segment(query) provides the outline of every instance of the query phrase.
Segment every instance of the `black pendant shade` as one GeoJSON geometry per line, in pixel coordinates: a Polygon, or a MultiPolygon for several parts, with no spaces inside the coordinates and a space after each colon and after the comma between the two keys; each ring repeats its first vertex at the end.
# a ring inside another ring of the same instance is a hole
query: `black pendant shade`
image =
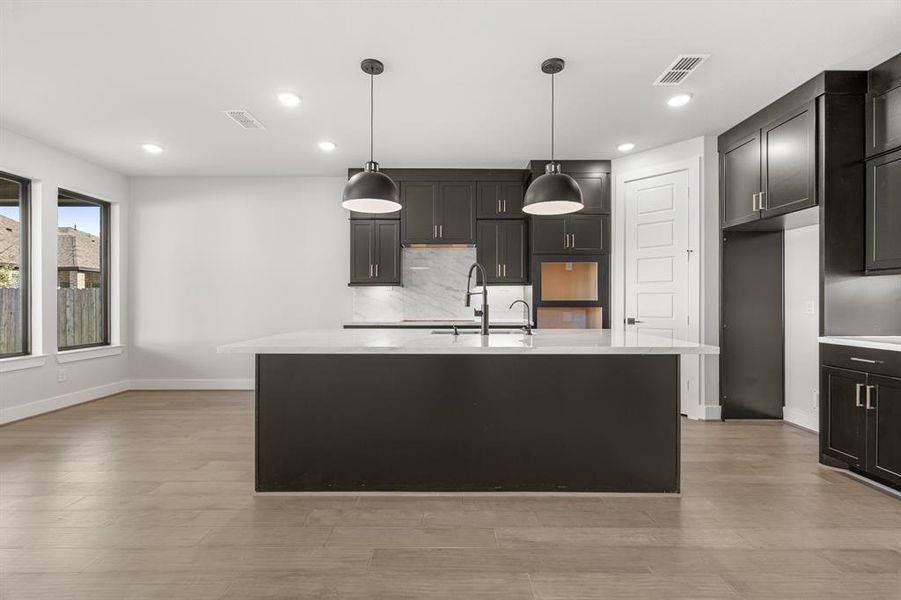
{"type": "Polygon", "coordinates": [[[584,206],[581,190],[576,181],[571,177],[561,172],[560,164],[554,161],[554,122],[555,118],[554,109],[555,100],[554,87],[554,76],[563,70],[565,62],[561,58],[552,58],[544,61],[541,66],[542,73],[551,74],[551,161],[545,167],[545,173],[532,181],[525,193],[523,212],[535,215],[560,215],[580,211],[584,206]]]}
{"type": "Polygon", "coordinates": [[[529,214],[540,215],[560,215],[576,212],[582,209],[584,205],[581,190],[576,181],[568,175],[560,172],[560,163],[551,162],[547,164],[545,173],[532,181],[525,195],[523,211],[529,214]]]}
{"type": "Polygon", "coordinates": [[[379,164],[371,161],[366,163],[363,171],[352,176],[348,181],[344,189],[342,207],[355,212],[380,213],[387,213],[394,212],[400,209],[399,192],[397,185],[391,178],[379,171],[379,164]]]}
{"type": "Polygon", "coordinates": [[[377,213],[390,213],[401,209],[398,187],[392,179],[380,171],[378,163],[373,160],[373,118],[374,114],[373,91],[373,77],[384,72],[384,65],[376,59],[364,59],[361,64],[361,70],[370,76],[370,159],[364,166],[364,170],[350,178],[344,187],[342,206],[347,209],[354,212],[377,213]]]}

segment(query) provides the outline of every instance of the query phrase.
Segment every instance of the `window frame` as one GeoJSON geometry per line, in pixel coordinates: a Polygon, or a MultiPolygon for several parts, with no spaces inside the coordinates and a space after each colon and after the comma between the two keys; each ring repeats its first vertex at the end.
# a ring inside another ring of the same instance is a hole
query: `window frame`
{"type": "Polygon", "coordinates": [[[31,283],[31,216],[30,207],[32,180],[8,172],[0,171],[0,177],[19,183],[22,191],[19,202],[20,230],[19,273],[21,316],[22,351],[11,353],[0,353],[0,359],[28,356],[32,354],[31,331],[31,283]]]}
{"type": "MultiPolygon", "coordinates": [[[[57,208],[67,205],[60,203],[65,200],[60,197],[65,195],[65,199],[73,201],[74,206],[87,204],[96,206],[100,208],[100,236],[101,240],[100,257],[100,279],[102,287],[101,299],[102,303],[101,341],[96,343],[65,346],[59,346],[59,331],[57,331],[57,352],[64,352],[109,346],[111,345],[111,287],[110,283],[111,243],[111,203],[94,197],[62,188],[57,189],[57,208]]],[[[59,265],[57,256],[56,278],[58,282],[59,265]]],[[[60,227],[57,218],[56,227],[60,227]]]]}

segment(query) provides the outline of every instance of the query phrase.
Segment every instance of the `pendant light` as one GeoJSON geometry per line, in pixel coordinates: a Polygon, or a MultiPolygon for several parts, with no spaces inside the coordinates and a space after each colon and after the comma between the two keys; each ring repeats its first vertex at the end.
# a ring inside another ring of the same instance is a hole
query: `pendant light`
{"type": "Polygon", "coordinates": [[[534,215],[558,215],[572,213],[580,210],[584,207],[582,195],[579,185],[572,177],[561,172],[561,165],[554,160],[554,106],[555,100],[554,89],[555,75],[563,70],[565,64],[562,58],[551,58],[544,61],[541,66],[542,73],[551,74],[551,161],[545,165],[545,173],[532,181],[525,194],[523,212],[534,215]]]}
{"type": "Polygon", "coordinates": [[[384,70],[383,63],[375,59],[364,59],[361,64],[361,70],[370,76],[370,160],[364,164],[364,170],[350,178],[344,187],[342,206],[347,209],[354,212],[377,213],[388,213],[398,211],[401,207],[398,188],[394,181],[379,170],[379,164],[373,160],[373,121],[374,107],[373,96],[374,76],[381,74],[384,70]]]}

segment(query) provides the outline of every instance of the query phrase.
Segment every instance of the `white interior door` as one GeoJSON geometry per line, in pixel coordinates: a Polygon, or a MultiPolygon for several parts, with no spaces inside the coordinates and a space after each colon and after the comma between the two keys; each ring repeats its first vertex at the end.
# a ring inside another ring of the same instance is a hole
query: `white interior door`
{"type": "MultiPolygon", "coordinates": [[[[698,342],[698,323],[691,324],[691,307],[692,297],[690,267],[693,252],[689,232],[690,209],[689,200],[689,171],[685,169],[625,181],[625,266],[625,331],[698,342]]],[[[681,365],[683,386],[681,390],[682,414],[693,415],[692,407],[698,403],[699,362],[696,356],[684,356],[681,365]]]]}
{"type": "Polygon", "coordinates": [[[626,294],[625,299],[626,331],[636,331],[668,338],[689,339],[689,288],[688,265],[690,252],[689,235],[688,171],[683,170],[626,182],[625,198],[626,218],[625,242],[626,246],[626,294]]]}

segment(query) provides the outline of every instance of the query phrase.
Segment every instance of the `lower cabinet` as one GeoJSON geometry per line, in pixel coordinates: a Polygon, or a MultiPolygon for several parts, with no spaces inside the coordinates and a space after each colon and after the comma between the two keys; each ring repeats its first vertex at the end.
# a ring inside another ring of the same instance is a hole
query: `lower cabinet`
{"type": "Polygon", "coordinates": [[[352,220],[350,224],[351,230],[351,248],[350,285],[400,285],[400,220],[352,220]]]}
{"type": "MultiPolygon", "coordinates": [[[[821,373],[821,450],[823,454],[894,486],[901,486],[901,370],[898,377],[826,365],[822,365],[821,373]]],[[[889,361],[873,358],[848,358],[881,370],[889,361]]]]}
{"type": "Polygon", "coordinates": [[[527,237],[527,224],[526,220],[479,220],[477,232],[477,261],[484,266],[487,272],[488,284],[524,284],[528,282],[527,237]]]}

